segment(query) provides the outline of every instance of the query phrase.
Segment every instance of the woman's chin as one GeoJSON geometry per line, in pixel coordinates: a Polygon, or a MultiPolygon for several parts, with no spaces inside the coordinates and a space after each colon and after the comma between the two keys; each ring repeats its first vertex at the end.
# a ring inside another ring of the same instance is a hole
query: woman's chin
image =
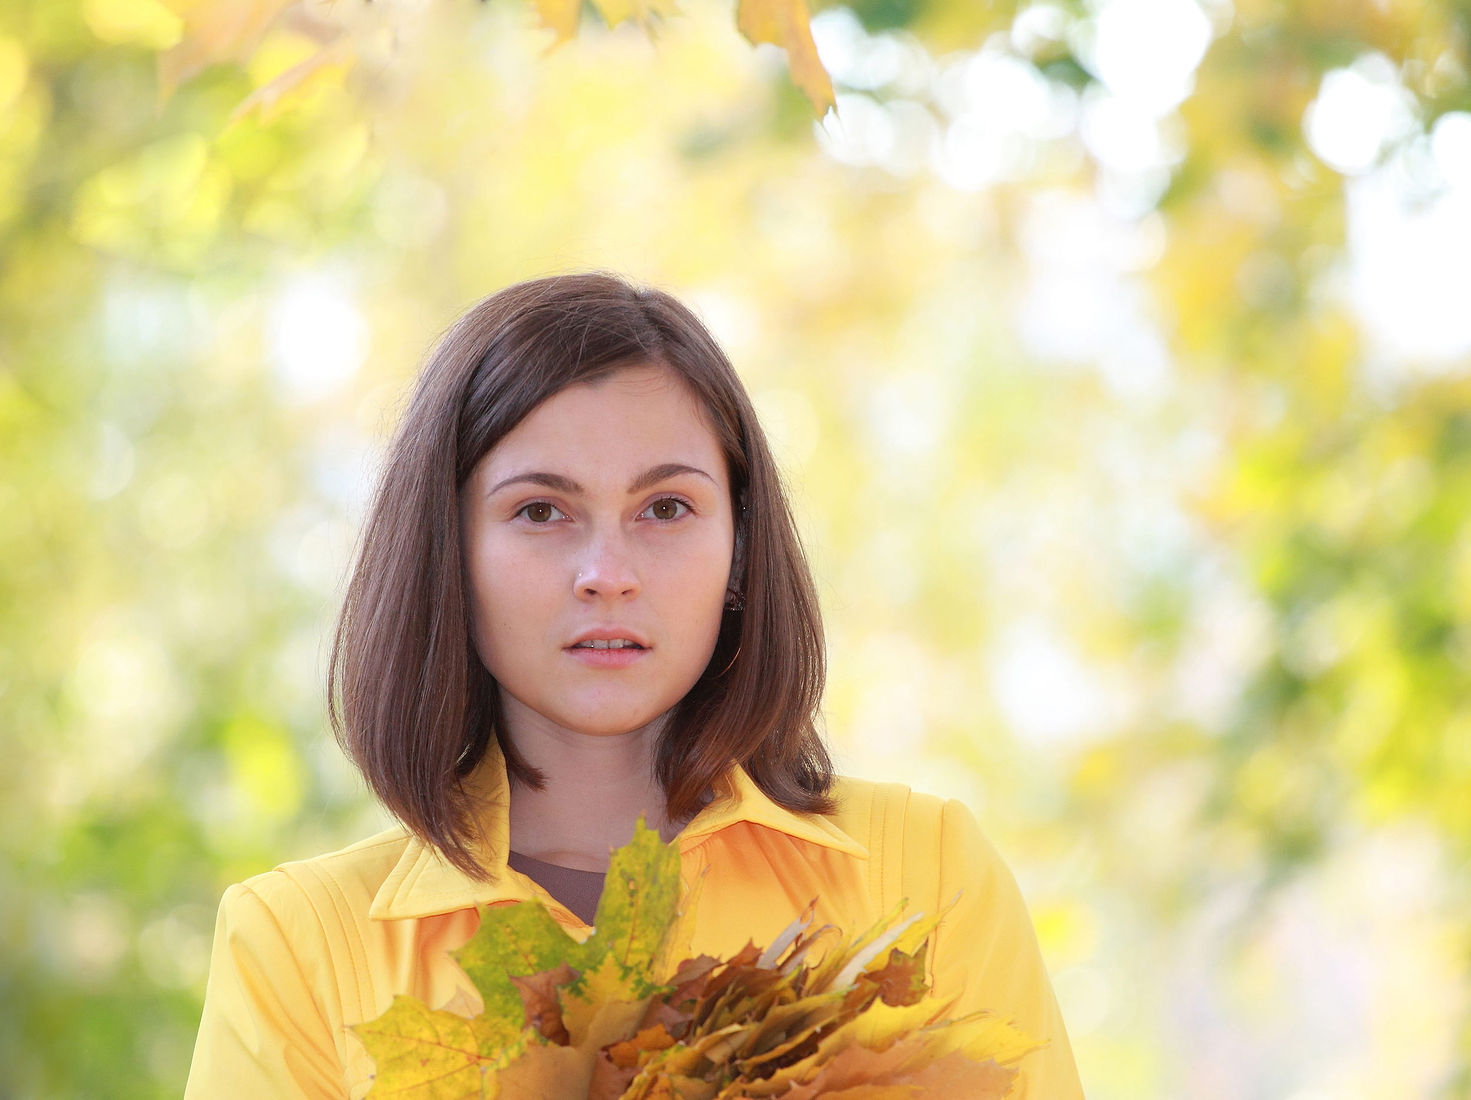
{"type": "Polygon", "coordinates": [[[614,721],[602,720],[572,727],[575,732],[594,738],[610,738],[629,737],[644,733],[657,734],[662,716],[640,720],[614,721]]]}
{"type": "Polygon", "coordinates": [[[657,734],[662,726],[667,711],[651,714],[643,708],[625,711],[601,707],[579,714],[565,714],[559,717],[549,716],[555,724],[572,733],[593,738],[604,739],[634,736],[643,733],[657,734]]]}

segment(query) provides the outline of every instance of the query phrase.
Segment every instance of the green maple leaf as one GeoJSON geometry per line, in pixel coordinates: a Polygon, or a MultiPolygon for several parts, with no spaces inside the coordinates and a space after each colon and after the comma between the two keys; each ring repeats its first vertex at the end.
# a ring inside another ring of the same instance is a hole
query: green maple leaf
{"type": "Polygon", "coordinates": [[[663,842],[656,831],[647,828],[640,818],[629,844],[614,851],[595,917],[594,934],[579,947],[577,967],[585,971],[595,969],[610,959],[623,977],[633,980],[640,994],[652,991],[657,984],[653,970],[677,913],[680,890],[680,859],[677,849],[663,842]]]}
{"type": "Polygon", "coordinates": [[[507,1022],[519,1030],[524,1021],[523,1000],[511,979],[551,970],[572,959],[579,946],[540,903],[525,902],[482,909],[480,926],[470,940],[452,954],[483,997],[485,1017],[507,1022]]]}

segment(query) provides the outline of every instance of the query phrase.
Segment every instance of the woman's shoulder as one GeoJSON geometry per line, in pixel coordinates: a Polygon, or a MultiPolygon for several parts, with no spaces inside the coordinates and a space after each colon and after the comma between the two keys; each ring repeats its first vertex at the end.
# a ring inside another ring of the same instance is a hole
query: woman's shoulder
{"type": "Polygon", "coordinates": [[[295,916],[339,919],[345,912],[366,914],[375,896],[398,865],[412,842],[411,834],[399,825],[335,851],[308,858],[289,861],[244,880],[225,893],[228,902],[232,894],[256,897],[281,920],[295,916]]]}
{"type": "Polygon", "coordinates": [[[872,849],[876,844],[888,847],[896,843],[925,846],[945,841],[984,839],[973,812],[961,801],[914,790],[905,784],[840,776],[835,778],[831,793],[836,807],[829,819],[852,838],[872,849]]]}
{"type": "Polygon", "coordinates": [[[983,832],[972,811],[963,802],[915,790],[901,783],[838,777],[831,791],[836,807],[829,820],[869,851],[870,885],[884,906],[962,887],[991,887],[998,882],[1009,883],[1011,875],[999,853],[983,832]]]}
{"type": "Polygon", "coordinates": [[[957,998],[953,1011],[958,1015],[983,1009],[1016,1021],[1025,1034],[1047,1042],[1047,1048],[1023,1061],[1022,1075],[1013,1091],[1020,1100],[1083,1100],[1076,1067],[1027,907],[1013,874],[964,802],[913,791],[900,783],[839,779],[832,792],[838,807],[831,821],[869,849],[869,883],[883,913],[902,903],[913,911],[944,914],[932,938],[929,960],[931,984],[937,996],[957,998]]]}

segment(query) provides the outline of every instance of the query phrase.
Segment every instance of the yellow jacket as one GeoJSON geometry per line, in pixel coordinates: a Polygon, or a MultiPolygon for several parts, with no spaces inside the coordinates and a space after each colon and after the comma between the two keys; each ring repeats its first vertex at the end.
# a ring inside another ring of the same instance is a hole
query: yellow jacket
{"type": "MultiPolygon", "coordinates": [[[[528,878],[506,867],[509,834],[505,769],[497,754],[479,770],[486,782],[485,863],[494,881],[478,883],[446,864],[433,849],[398,828],[331,854],[282,866],[227,889],[220,907],[204,1010],[185,1098],[362,1098],[369,1088],[373,1063],[349,1026],[382,1015],[396,994],[411,994],[431,1006],[479,1011],[479,996],[448,952],[466,942],[478,925],[477,907],[537,898],[577,937],[587,926],[528,878]]],[[[1082,1092],[1067,1037],[1026,910],[1013,877],[963,804],[914,793],[902,786],[840,779],[835,790],[839,809],[830,817],[795,814],[774,804],[737,768],[717,796],[676,838],[687,885],[702,875],[691,950],[726,956],[750,941],[766,945],[816,897],[818,923],[833,923],[851,934],[866,928],[906,897],[915,911],[935,912],[960,894],[932,941],[931,977],[938,996],[960,995],[957,1012],[985,1008],[1016,1020],[1026,1032],[1050,1044],[1023,1059],[1015,1100],[1081,1100],[1082,1092]]]]}

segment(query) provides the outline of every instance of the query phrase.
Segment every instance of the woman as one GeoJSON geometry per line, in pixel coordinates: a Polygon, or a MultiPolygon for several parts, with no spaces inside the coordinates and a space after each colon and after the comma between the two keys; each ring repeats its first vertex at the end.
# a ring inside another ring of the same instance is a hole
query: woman
{"type": "Polygon", "coordinates": [[[329,685],[333,725],[346,751],[403,827],[318,859],[289,864],[227,890],[221,908],[189,1097],[362,1097],[373,1065],[349,1026],[379,1016],[399,993],[471,1012],[479,997],[449,955],[478,927],[478,906],[537,899],[569,930],[586,931],[612,848],[627,842],[640,813],[679,849],[685,882],[703,877],[690,949],[727,956],[750,940],[766,944],[816,897],[818,921],[857,932],[902,901],[931,913],[960,896],[935,934],[929,959],[936,993],[1010,1017],[1050,1046],[1026,1058],[1015,1094],[1027,1100],[1073,1100],[1082,1096],[1067,1039],[1016,883],[965,808],[891,785],[836,778],[813,723],[824,680],[823,640],[814,589],[762,431],[732,366],[692,312],[667,295],[596,274],[520,283],[481,302],[458,321],[431,356],[388,456],[337,629],[329,685]]]}

